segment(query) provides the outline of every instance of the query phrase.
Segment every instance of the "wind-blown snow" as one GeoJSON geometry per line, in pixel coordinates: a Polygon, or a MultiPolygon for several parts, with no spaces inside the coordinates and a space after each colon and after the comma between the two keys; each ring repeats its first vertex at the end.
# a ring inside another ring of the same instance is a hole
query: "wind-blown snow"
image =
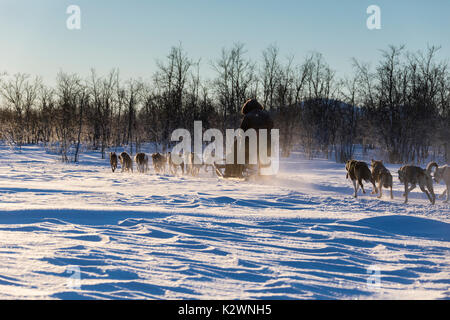
{"type": "MultiPolygon", "coordinates": [[[[450,298],[450,206],[439,199],[433,207],[418,188],[411,193],[409,205],[403,204],[402,189],[397,176],[398,166],[388,166],[394,177],[395,199],[390,201],[387,190],[382,200],[370,194],[372,187],[367,185],[367,193],[354,200],[351,181],[345,180],[344,166],[325,160],[307,161],[295,154],[289,159],[282,159],[280,174],[275,178],[251,182],[223,181],[203,172],[198,178],[164,175],[111,172],[108,160],[101,160],[98,153],[83,154],[79,164],[62,164],[56,155],[46,153],[40,146],[25,146],[22,152],[12,153],[2,145],[0,154],[0,298],[87,299],[91,298],[188,299],[295,299],[450,298]],[[73,269],[80,271],[80,287],[73,286],[76,274],[73,269]],[[379,270],[380,282],[373,282],[374,270],[379,270]]],[[[442,193],[444,185],[435,186],[436,194],[442,193]]]]}

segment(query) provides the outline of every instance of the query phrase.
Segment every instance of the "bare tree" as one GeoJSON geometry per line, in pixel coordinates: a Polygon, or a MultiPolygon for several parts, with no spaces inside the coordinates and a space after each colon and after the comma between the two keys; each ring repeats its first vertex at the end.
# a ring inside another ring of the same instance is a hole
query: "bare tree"
{"type": "Polygon", "coordinates": [[[260,74],[262,85],[263,103],[270,108],[274,108],[274,101],[281,70],[280,64],[278,60],[279,53],[279,49],[275,45],[271,45],[266,49],[262,53],[263,58],[263,62],[260,74]]]}
{"type": "Polygon", "coordinates": [[[125,83],[124,94],[124,100],[126,108],[126,113],[125,115],[127,120],[126,131],[125,130],[126,144],[129,146],[130,154],[133,154],[133,138],[137,141],[138,136],[135,136],[137,125],[136,120],[137,108],[140,101],[141,96],[140,92],[143,87],[142,82],[136,80],[130,79],[125,83]]]}
{"type": "Polygon", "coordinates": [[[95,126],[98,128],[100,137],[102,159],[105,159],[105,151],[109,146],[111,138],[112,116],[113,106],[116,101],[115,97],[118,78],[118,71],[114,69],[104,78],[98,77],[93,69],[91,72],[90,93],[92,97],[95,115],[95,126]]]}
{"type": "Polygon", "coordinates": [[[56,134],[60,143],[60,151],[63,163],[69,161],[68,154],[70,148],[75,141],[76,127],[76,120],[77,108],[82,88],[80,79],[77,75],[60,72],[57,77],[56,93],[58,98],[56,109],[56,122],[55,124],[56,134]]]}
{"type": "Polygon", "coordinates": [[[38,76],[34,80],[30,80],[30,76],[27,74],[18,73],[1,83],[0,94],[4,99],[9,107],[13,109],[14,113],[14,119],[11,125],[9,135],[14,143],[20,147],[25,143],[37,142],[36,141],[32,141],[33,131],[37,130],[36,123],[32,123],[33,117],[33,108],[34,108],[38,98],[38,93],[41,86],[41,80],[38,76]]]}
{"type": "Polygon", "coordinates": [[[228,126],[236,126],[239,116],[239,111],[243,103],[249,98],[255,98],[255,83],[257,80],[255,73],[255,64],[250,60],[245,59],[245,48],[243,44],[237,42],[231,50],[222,49],[222,57],[212,64],[212,66],[217,75],[213,83],[223,121],[222,126],[224,130],[228,126]]]}

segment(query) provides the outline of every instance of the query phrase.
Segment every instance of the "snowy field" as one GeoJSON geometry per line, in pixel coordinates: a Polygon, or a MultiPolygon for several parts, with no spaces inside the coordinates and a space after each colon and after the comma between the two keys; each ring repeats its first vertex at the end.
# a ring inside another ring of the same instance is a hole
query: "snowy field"
{"type": "MultiPolygon", "coordinates": [[[[352,183],[345,179],[345,166],[326,160],[307,161],[295,153],[291,158],[282,160],[280,172],[276,178],[255,182],[223,181],[202,171],[200,177],[155,175],[152,168],[148,174],[111,173],[108,160],[101,160],[98,153],[82,154],[79,164],[61,164],[57,155],[47,153],[42,147],[26,146],[22,151],[11,154],[8,148],[0,145],[0,298],[5,299],[381,299],[450,299],[450,205],[438,199],[433,207],[418,188],[411,193],[409,205],[403,204],[402,189],[397,176],[398,166],[387,165],[394,177],[394,200],[390,200],[387,190],[381,200],[370,194],[372,187],[367,185],[368,193],[354,200],[352,183]]],[[[444,185],[435,185],[436,194],[443,193],[444,185]]]]}

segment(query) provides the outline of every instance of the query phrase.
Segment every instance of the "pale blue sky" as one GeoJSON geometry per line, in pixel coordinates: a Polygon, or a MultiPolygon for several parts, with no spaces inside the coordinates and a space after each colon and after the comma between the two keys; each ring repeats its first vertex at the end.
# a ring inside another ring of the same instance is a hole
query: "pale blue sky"
{"type": "Polygon", "coordinates": [[[191,57],[202,60],[202,73],[208,78],[211,74],[209,62],[219,57],[222,47],[229,47],[236,42],[245,43],[249,56],[256,60],[261,59],[261,51],[273,42],[279,46],[282,56],[293,54],[300,60],[311,51],[320,51],[339,76],[348,73],[351,67],[350,58],[355,57],[361,60],[375,63],[380,54],[378,49],[384,49],[389,44],[406,44],[409,50],[425,49],[428,43],[442,46],[440,57],[445,59],[450,56],[450,0],[421,1],[407,0],[320,0],[312,1],[290,0],[267,1],[259,0],[147,0],[0,0],[0,71],[23,72],[42,75],[47,82],[53,82],[59,69],[86,75],[93,66],[102,74],[114,67],[120,68],[122,77],[141,77],[148,80],[155,70],[155,60],[164,58],[172,46],[180,42],[191,57]],[[66,27],[66,8],[72,4],[80,6],[82,13],[82,30],[70,32],[66,27]],[[366,28],[366,9],[371,3],[381,7],[382,29],[371,31],[366,28]]]}

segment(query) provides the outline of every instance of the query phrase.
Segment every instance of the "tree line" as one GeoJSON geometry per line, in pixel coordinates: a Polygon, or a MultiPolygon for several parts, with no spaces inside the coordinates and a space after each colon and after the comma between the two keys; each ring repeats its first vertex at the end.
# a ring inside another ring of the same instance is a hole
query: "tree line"
{"type": "Polygon", "coordinates": [[[83,78],[77,74],[59,72],[54,86],[47,86],[41,78],[21,73],[10,75],[0,73],[0,139],[20,149],[22,145],[41,143],[58,151],[63,161],[78,161],[81,146],[99,150],[102,156],[111,148],[125,147],[132,154],[139,151],[144,142],[155,142],[164,153],[171,146],[170,135],[177,128],[193,129],[193,120],[202,120],[204,129],[212,127],[222,130],[239,126],[241,105],[249,98],[257,98],[273,116],[276,128],[280,128],[280,145],[282,156],[289,156],[293,150],[302,150],[311,159],[320,155],[342,162],[353,157],[356,145],[362,146],[363,150],[378,149],[385,160],[394,163],[420,162],[431,156],[441,156],[448,162],[450,158],[450,75],[447,62],[437,60],[438,46],[427,47],[425,51],[409,52],[402,46],[391,46],[381,51],[380,58],[374,65],[352,59],[353,73],[339,79],[320,53],[311,53],[298,63],[293,56],[282,57],[278,47],[271,45],[262,52],[261,60],[256,62],[247,57],[245,45],[238,43],[230,48],[222,49],[220,57],[207,64],[215,76],[205,80],[200,73],[201,61],[191,59],[181,45],[172,47],[165,59],[156,62],[156,71],[148,83],[139,79],[122,80],[118,69],[112,69],[107,75],[98,75],[93,68],[88,77],[83,78]]]}

